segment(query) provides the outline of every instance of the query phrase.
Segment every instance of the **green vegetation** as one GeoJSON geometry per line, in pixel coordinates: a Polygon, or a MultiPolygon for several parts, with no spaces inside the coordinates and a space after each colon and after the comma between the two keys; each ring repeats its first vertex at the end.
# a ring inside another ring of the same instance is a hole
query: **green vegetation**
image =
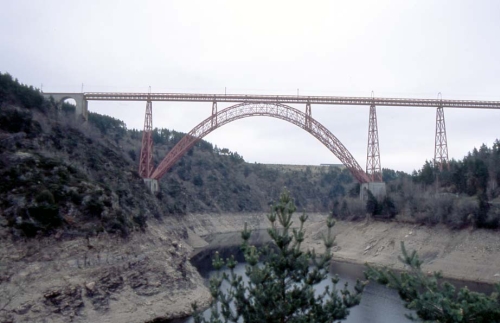
{"type": "MultiPolygon", "coordinates": [[[[272,200],[276,200],[282,187],[285,186],[294,192],[294,199],[299,209],[311,212],[327,212],[332,208],[333,198],[342,197],[350,193],[356,186],[348,170],[335,167],[317,167],[314,172],[309,168],[298,169],[274,168],[267,165],[246,163],[241,155],[226,148],[220,148],[200,139],[194,147],[173,166],[161,180],[161,189],[162,203],[168,213],[211,212],[261,212],[266,210],[272,200]]],[[[185,134],[172,130],[155,128],[153,132],[154,148],[154,164],[158,165],[166,155],[185,134]]],[[[128,132],[130,137],[119,142],[131,160],[137,161],[143,132],[131,128],[128,132]]]]}
{"type": "Polygon", "coordinates": [[[89,123],[96,127],[100,131],[102,135],[111,138],[113,138],[116,144],[119,144],[120,140],[122,140],[126,138],[127,129],[125,123],[122,121],[112,117],[91,112],[89,112],[88,119],[89,123]]]}
{"type": "MultiPolygon", "coordinates": [[[[372,197],[364,202],[359,200],[360,185],[355,183],[348,170],[336,167],[287,167],[246,163],[241,155],[201,140],[165,174],[160,183],[160,192],[156,199],[148,193],[137,173],[138,159],[141,147],[142,131],[127,128],[123,122],[112,117],[91,113],[85,126],[75,122],[73,105],[64,103],[58,107],[54,101],[44,100],[40,92],[32,87],[21,84],[9,75],[0,73],[0,206],[5,211],[3,215],[15,232],[31,235],[35,232],[50,234],[58,230],[91,233],[103,231],[123,233],[135,228],[143,229],[149,216],[174,215],[202,212],[261,212],[267,210],[271,202],[278,199],[282,187],[289,187],[298,210],[310,212],[333,212],[334,218],[346,220],[380,219],[433,225],[441,223],[453,228],[472,226],[480,228],[498,228],[500,224],[499,182],[500,178],[500,144],[497,140],[491,149],[483,145],[460,161],[451,161],[449,167],[441,172],[428,161],[422,169],[412,175],[383,168],[383,177],[388,186],[388,198],[379,201],[372,197]],[[37,194],[45,189],[53,195],[55,203],[35,201],[37,194]]],[[[158,165],[167,153],[186,134],[172,130],[153,129],[154,151],[154,164],[158,165]]]]}
{"type": "Polygon", "coordinates": [[[47,111],[49,107],[49,103],[45,101],[39,90],[36,89],[31,86],[23,85],[16,79],[14,80],[10,74],[6,74],[0,73],[0,103],[6,103],[29,109],[36,109],[40,111],[47,111]]]}
{"type": "MultiPolygon", "coordinates": [[[[496,291],[489,296],[482,293],[472,292],[465,287],[457,292],[454,286],[446,282],[440,283],[441,273],[433,273],[431,277],[423,273],[421,267],[422,263],[414,250],[410,255],[402,242],[401,246],[403,255],[400,259],[409,269],[400,273],[395,272],[386,268],[378,269],[367,265],[366,277],[396,290],[408,309],[414,311],[418,318],[427,322],[458,323],[489,323],[500,322],[500,284],[495,284],[496,291]]],[[[406,315],[413,320],[418,320],[412,315],[406,315]]]]}
{"type": "Polygon", "coordinates": [[[239,322],[240,318],[244,322],[332,322],[345,319],[349,313],[349,309],[359,304],[364,286],[359,280],[353,292],[349,291],[346,285],[343,289],[337,290],[338,277],[333,278],[331,289],[327,286],[323,293],[316,294],[313,287],[326,279],[329,270],[334,239],[330,234],[335,222],[330,216],[327,221],[328,232],[324,240],[326,251],[317,257],[314,252],[303,252],[300,247],[305,235],[303,226],[307,219],[305,213],[299,218],[301,225],[299,229],[291,229],[292,217],[297,208],[286,189],[281,195],[278,203],[272,206],[268,219],[273,226],[268,231],[275,248],[266,247],[258,248],[248,244],[251,232],[245,229],[242,233],[243,242],[242,247],[247,264],[246,269],[247,282],[234,272],[236,262],[233,257],[224,261],[217,254],[213,262],[215,269],[219,270],[225,265],[229,270],[229,274],[223,273],[210,280],[210,289],[213,299],[210,319],[206,320],[198,313],[195,314],[195,322],[239,322]],[[221,287],[224,281],[230,286],[227,292],[222,291],[221,287]]]}
{"type": "Polygon", "coordinates": [[[402,173],[384,169],[384,178],[388,180],[388,194],[396,211],[393,218],[399,221],[421,223],[429,225],[442,224],[458,229],[470,226],[481,228],[496,229],[500,227],[500,204],[498,200],[500,193],[500,141],[496,140],[491,149],[483,144],[479,150],[475,149],[460,161],[451,160],[447,166],[440,170],[431,162],[426,162],[421,170],[413,172],[411,176],[402,173]]]}
{"type": "MultiPolygon", "coordinates": [[[[289,169],[246,163],[239,154],[201,140],[166,174],[161,183],[161,191],[156,198],[149,193],[137,172],[137,161],[143,132],[127,128],[123,122],[114,118],[91,113],[88,124],[83,126],[74,120],[74,106],[62,103],[58,108],[54,101],[45,100],[38,90],[20,83],[9,75],[0,73],[0,187],[1,231],[17,238],[56,234],[62,237],[87,236],[103,232],[126,235],[133,230],[143,230],[151,217],[171,216],[191,212],[236,212],[259,211],[267,209],[273,200],[279,199],[268,218],[274,225],[270,231],[275,247],[256,248],[244,242],[243,249],[247,263],[248,284],[234,274],[235,259],[216,259],[214,263],[219,270],[225,264],[231,272],[218,277],[211,284],[212,295],[221,305],[220,311],[214,310],[212,321],[220,317],[234,322],[240,317],[247,321],[331,321],[346,318],[351,307],[357,305],[364,286],[358,284],[353,292],[333,289],[315,296],[311,288],[326,277],[333,241],[330,230],[334,224],[332,217],[327,222],[329,233],[325,238],[326,253],[320,256],[300,250],[304,229],[290,230],[291,217],[297,208],[314,212],[332,211],[334,218],[353,220],[370,218],[429,224],[445,224],[452,228],[473,227],[495,229],[500,226],[500,141],[496,141],[491,148],[484,145],[474,150],[461,161],[451,160],[448,167],[441,171],[430,162],[411,175],[384,168],[383,177],[388,185],[388,197],[380,201],[370,195],[367,201],[359,201],[359,184],[355,183],[347,170],[334,167],[289,169]],[[223,280],[231,286],[228,293],[222,293],[219,288],[223,280]],[[294,201],[288,192],[279,194],[284,185],[294,191],[294,201]],[[229,307],[230,301],[238,304],[237,311],[229,307]]],[[[456,291],[450,284],[440,283],[440,275],[427,276],[421,272],[421,263],[416,253],[408,254],[403,245],[403,261],[409,268],[408,272],[398,273],[385,269],[368,268],[368,277],[397,290],[408,308],[422,320],[444,322],[500,322],[500,285],[496,286],[498,292],[488,296],[464,290],[456,291]]],[[[154,161],[157,165],[166,154],[185,134],[173,130],[153,129],[155,147],[154,161]]],[[[245,230],[242,235],[247,242],[251,233],[245,230]]],[[[304,215],[299,218],[302,225],[308,218],[304,215]]]]}
{"type": "MultiPolygon", "coordinates": [[[[449,164],[441,170],[428,160],[419,171],[414,171],[412,175],[388,169],[383,169],[383,179],[386,183],[388,195],[382,200],[378,200],[370,194],[364,206],[365,210],[360,212],[359,202],[341,195],[333,201],[333,214],[337,219],[358,220],[368,216],[376,220],[391,220],[429,225],[443,224],[453,229],[459,229],[472,226],[478,228],[496,229],[500,227],[500,141],[496,140],[491,149],[483,144],[479,150],[475,149],[461,161],[451,160],[449,164]]],[[[359,191],[354,186],[347,195],[356,196],[359,191]]]]}
{"type": "MultiPolygon", "coordinates": [[[[233,257],[224,260],[216,253],[212,266],[219,272],[210,280],[210,290],[213,298],[210,317],[204,319],[194,303],[195,322],[332,322],[345,319],[349,313],[349,308],[358,304],[365,285],[358,281],[353,293],[347,290],[347,286],[339,291],[335,287],[338,282],[337,278],[332,279],[333,288],[321,293],[314,293],[314,286],[326,278],[329,268],[333,243],[331,228],[335,225],[332,217],[327,218],[328,233],[324,239],[326,250],[324,254],[317,256],[312,252],[304,252],[300,249],[304,236],[303,226],[307,219],[306,215],[299,216],[300,228],[294,230],[290,229],[292,216],[296,209],[289,193],[285,190],[277,204],[273,205],[268,218],[272,224],[272,228],[268,230],[273,242],[272,245],[258,248],[248,244],[251,233],[246,227],[242,233],[243,243],[241,247],[247,263],[244,278],[235,273],[236,262],[233,257]],[[222,271],[225,266],[228,270],[222,271]]],[[[366,278],[396,290],[410,313],[405,316],[415,321],[451,323],[500,322],[500,283],[495,285],[496,291],[489,295],[470,291],[465,287],[459,290],[447,282],[442,282],[441,273],[425,274],[421,268],[422,262],[415,251],[409,253],[402,242],[402,254],[399,258],[406,266],[406,270],[398,272],[384,268],[377,268],[367,265],[366,278]]]]}
{"type": "Polygon", "coordinates": [[[124,123],[111,117],[93,114],[88,125],[75,124],[74,105],[63,103],[58,110],[54,101],[46,101],[38,90],[21,84],[9,75],[0,73],[0,179],[1,231],[7,230],[15,237],[30,237],[57,233],[61,236],[90,235],[105,231],[125,235],[132,230],[145,228],[147,217],[158,216],[162,213],[156,199],[150,195],[136,171],[136,165],[129,160],[117,144],[128,138],[124,123]]]}

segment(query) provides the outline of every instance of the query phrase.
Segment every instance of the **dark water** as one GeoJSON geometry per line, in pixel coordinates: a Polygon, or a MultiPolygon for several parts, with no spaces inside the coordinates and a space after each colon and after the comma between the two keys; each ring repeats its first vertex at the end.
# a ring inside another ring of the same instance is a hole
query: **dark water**
{"type": "MultiPolygon", "coordinates": [[[[347,319],[342,322],[354,323],[369,322],[376,323],[411,322],[404,315],[407,311],[404,307],[397,294],[393,291],[377,284],[369,284],[366,288],[363,294],[361,304],[353,308],[347,319]]],[[[342,278],[336,288],[343,288],[344,283],[348,282],[351,289],[354,285],[357,278],[362,278],[362,276],[358,277],[356,273],[359,268],[352,268],[350,264],[334,264],[332,272],[335,272],[342,278]]],[[[316,290],[321,293],[327,285],[332,285],[329,278],[317,286],[316,290]]],[[[244,275],[245,269],[245,264],[239,264],[235,270],[239,275],[244,275]]],[[[183,322],[194,322],[193,318],[189,318],[183,322]]],[[[209,318],[209,309],[204,314],[209,318]]],[[[214,274],[213,271],[208,274],[214,274]]]]}
{"type": "MultiPolygon", "coordinates": [[[[411,322],[404,315],[410,313],[404,306],[398,295],[395,291],[375,283],[371,282],[365,288],[360,305],[351,309],[350,314],[343,322],[354,323],[363,323],[367,322],[376,323],[398,323],[411,322]]],[[[240,263],[235,270],[239,275],[244,276],[245,268],[243,261],[243,257],[239,251],[239,247],[230,247],[218,245],[199,253],[191,259],[192,264],[197,267],[201,275],[208,280],[209,277],[215,273],[212,269],[211,262],[211,258],[217,248],[223,259],[234,254],[240,263]]],[[[366,268],[361,265],[346,263],[332,262],[330,275],[338,274],[341,280],[337,286],[339,289],[343,287],[345,282],[349,283],[349,288],[352,289],[357,279],[364,280],[363,272],[366,268]]],[[[447,280],[458,288],[466,286],[471,290],[489,293],[493,291],[492,285],[451,280],[447,280]]],[[[332,284],[329,278],[318,285],[316,289],[319,292],[323,291],[326,286],[332,284]]],[[[176,322],[193,322],[193,318],[187,318],[176,322]]],[[[237,237],[228,236],[228,239],[237,239],[237,237]]],[[[209,316],[209,309],[203,314],[209,316]]]]}

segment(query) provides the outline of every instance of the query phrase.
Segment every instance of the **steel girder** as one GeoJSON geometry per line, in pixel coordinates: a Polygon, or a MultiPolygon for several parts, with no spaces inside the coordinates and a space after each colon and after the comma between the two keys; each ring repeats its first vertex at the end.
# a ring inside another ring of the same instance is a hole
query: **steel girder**
{"type": "Polygon", "coordinates": [[[152,173],[154,168],[153,161],[153,149],[152,126],[152,102],[148,100],[146,107],[144,127],[140,157],[139,162],[139,175],[143,178],[151,178],[152,173]]]}
{"type": "Polygon", "coordinates": [[[245,102],[227,108],[217,112],[213,109],[214,114],[204,120],[195,127],[186,135],[172,148],[153,173],[151,177],[158,180],[191,148],[201,139],[214,130],[226,124],[239,119],[256,116],[266,116],[281,119],[289,122],[309,132],[328,148],[346,167],[360,183],[364,183],[369,182],[369,178],[345,146],[325,127],[309,115],[289,106],[277,103],[253,103],[245,102]]]}
{"type": "Polygon", "coordinates": [[[377,118],[376,113],[376,109],[375,105],[371,105],[370,107],[368,136],[367,155],[366,172],[368,176],[372,182],[382,182],[382,174],[380,158],[380,154],[378,134],[377,118]]]}
{"type": "Polygon", "coordinates": [[[316,104],[339,105],[361,105],[368,106],[373,104],[377,106],[391,106],[432,107],[441,106],[445,108],[468,108],[491,109],[500,109],[500,101],[462,100],[427,99],[411,98],[391,98],[369,97],[351,97],[329,96],[306,96],[284,95],[225,94],[206,94],[184,93],[130,93],[108,92],[88,92],[84,94],[85,100],[133,101],[165,101],[188,102],[219,102],[236,103],[240,102],[251,103],[292,104],[316,104]]]}
{"type": "Polygon", "coordinates": [[[439,170],[442,170],[444,166],[448,163],[448,152],[447,141],[446,128],[445,123],[444,110],[442,106],[437,108],[436,115],[436,121],[435,140],[434,163],[438,166],[439,170]]]}

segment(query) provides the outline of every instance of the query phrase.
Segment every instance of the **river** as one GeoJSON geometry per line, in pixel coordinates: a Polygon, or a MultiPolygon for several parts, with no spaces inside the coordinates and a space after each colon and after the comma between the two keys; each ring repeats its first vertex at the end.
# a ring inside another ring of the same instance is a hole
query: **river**
{"type": "MultiPolygon", "coordinates": [[[[371,283],[367,285],[363,294],[361,304],[351,309],[351,313],[344,322],[355,323],[364,323],[368,322],[377,323],[390,323],[411,322],[403,315],[409,311],[405,309],[397,293],[378,284],[371,283]]],[[[337,288],[342,288],[345,282],[348,282],[351,289],[354,285],[357,278],[364,278],[358,276],[359,266],[342,263],[333,264],[331,273],[337,273],[341,278],[337,288]]],[[[325,286],[331,285],[330,277],[318,285],[315,289],[319,292],[324,290],[325,286]]],[[[239,264],[234,270],[240,275],[244,275],[245,269],[245,264],[239,264]]],[[[195,322],[191,317],[185,321],[190,323],[195,322]]],[[[208,309],[205,314],[208,318],[210,313],[208,309]]],[[[214,274],[213,270],[209,275],[214,274]]]]}
{"type": "MultiPolygon", "coordinates": [[[[396,291],[392,290],[371,281],[365,288],[360,305],[351,309],[350,314],[343,322],[354,323],[363,323],[367,322],[376,323],[402,323],[411,321],[404,316],[411,312],[405,308],[396,291]]],[[[236,237],[230,235],[219,235],[213,238],[211,246],[196,255],[191,261],[198,269],[201,275],[208,280],[209,277],[215,273],[211,268],[211,257],[216,249],[225,258],[232,254],[236,255],[239,263],[235,270],[240,275],[244,276],[245,268],[242,255],[239,252],[239,247],[230,247],[228,242],[233,241],[236,237]]],[[[319,293],[324,290],[325,286],[331,285],[330,279],[332,275],[337,274],[341,277],[337,288],[342,288],[346,281],[352,289],[357,279],[364,280],[363,272],[366,268],[362,265],[347,263],[333,262],[331,266],[330,277],[317,285],[316,289],[319,293]]],[[[448,280],[458,288],[468,285],[468,289],[489,293],[493,290],[491,285],[476,283],[448,280]]],[[[177,322],[191,323],[195,321],[192,318],[176,321],[177,322]]],[[[209,309],[204,314],[209,315],[209,309]]],[[[262,241],[262,235],[258,239],[262,241]]]]}

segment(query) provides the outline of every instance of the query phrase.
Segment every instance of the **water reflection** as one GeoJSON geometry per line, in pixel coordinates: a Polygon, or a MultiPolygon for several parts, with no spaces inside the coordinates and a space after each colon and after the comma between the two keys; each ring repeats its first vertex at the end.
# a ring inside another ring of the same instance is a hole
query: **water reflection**
{"type": "MultiPolygon", "coordinates": [[[[404,314],[410,312],[404,308],[403,304],[396,292],[383,286],[371,282],[366,288],[363,294],[361,304],[351,309],[351,313],[344,322],[353,323],[363,323],[367,322],[378,323],[391,323],[412,322],[406,318],[404,314]]],[[[362,266],[342,263],[337,263],[332,266],[332,273],[337,273],[341,278],[337,288],[342,288],[347,281],[350,289],[354,287],[357,278],[363,278],[362,271],[362,266]]],[[[331,285],[330,277],[316,287],[317,292],[322,292],[327,285],[331,285]]],[[[240,275],[244,275],[245,271],[245,264],[239,264],[234,270],[240,275]]],[[[208,318],[211,315],[208,309],[203,315],[208,318]]],[[[191,317],[184,322],[195,322],[191,317]]],[[[228,287],[223,285],[224,290],[228,287]]],[[[211,275],[216,272],[210,272],[211,275]]]]}
{"type": "MultiPolygon", "coordinates": [[[[361,304],[353,308],[347,319],[342,322],[355,323],[363,323],[367,322],[376,323],[397,323],[412,322],[404,316],[411,312],[405,308],[397,293],[393,290],[372,282],[367,285],[363,294],[361,304]]],[[[209,247],[196,254],[190,261],[198,270],[203,277],[208,279],[212,273],[211,259],[217,249],[223,259],[235,254],[236,259],[240,262],[236,269],[238,275],[244,275],[245,271],[244,258],[239,247],[235,245],[235,241],[240,241],[240,233],[229,233],[215,236],[209,247]]],[[[349,283],[350,288],[354,287],[356,279],[364,279],[363,271],[365,270],[365,266],[354,264],[333,262],[331,269],[331,273],[337,273],[341,279],[337,288],[342,288],[345,282],[349,283]]],[[[494,290],[494,286],[482,283],[467,282],[447,279],[447,281],[453,284],[458,289],[467,286],[470,290],[489,294],[494,290]]],[[[269,241],[266,230],[253,232],[251,244],[257,244],[269,241]]],[[[322,292],[327,284],[331,284],[329,278],[317,287],[318,292],[322,292]]],[[[181,320],[177,322],[193,322],[192,317],[184,321],[181,320]]],[[[209,315],[210,311],[206,311],[203,315],[209,315]]]]}

